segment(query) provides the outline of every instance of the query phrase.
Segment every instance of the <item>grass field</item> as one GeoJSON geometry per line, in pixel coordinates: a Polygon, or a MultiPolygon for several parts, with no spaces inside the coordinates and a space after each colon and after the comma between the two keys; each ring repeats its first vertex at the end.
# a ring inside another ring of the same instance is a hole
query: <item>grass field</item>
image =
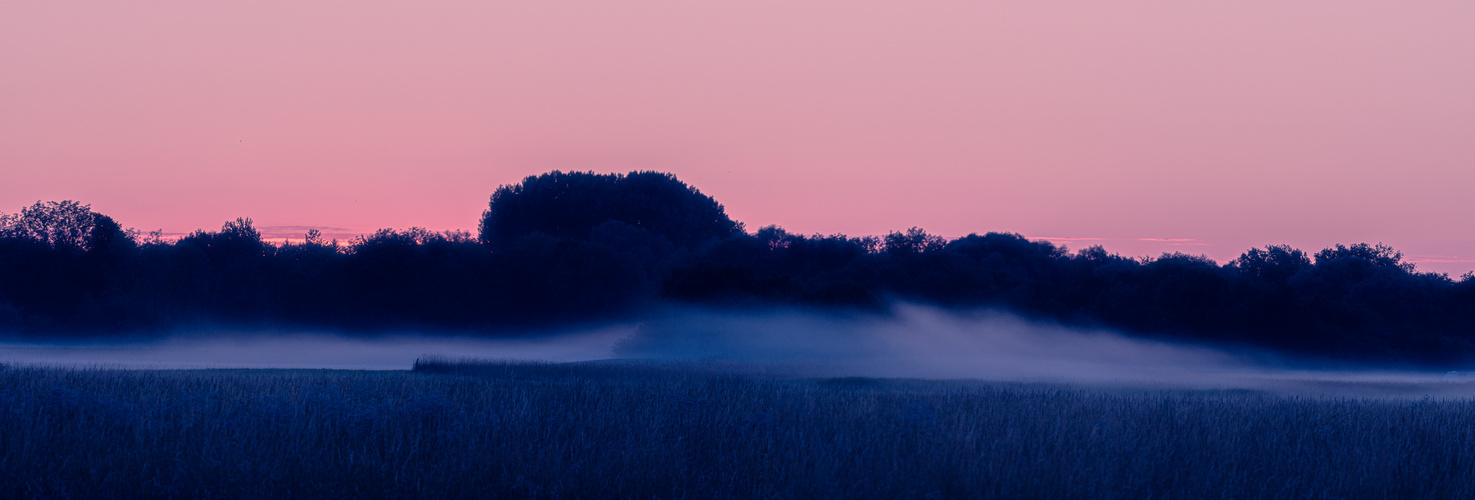
{"type": "Polygon", "coordinates": [[[1250,392],[1138,390],[859,378],[819,379],[755,373],[746,367],[667,364],[427,363],[399,372],[287,370],[122,371],[13,367],[0,369],[0,497],[97,497],[766,498],[851,498],[1083,497],[1106,498],[1475,498],[1475,403],[1468,400],[1410,400],[1295,397],[1250,392]]]}

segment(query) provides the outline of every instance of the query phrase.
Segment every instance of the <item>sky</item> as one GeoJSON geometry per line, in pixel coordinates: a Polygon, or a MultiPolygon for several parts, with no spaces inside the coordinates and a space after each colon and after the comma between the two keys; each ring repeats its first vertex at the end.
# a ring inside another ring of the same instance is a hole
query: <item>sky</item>
{"type": "Polygon", "coordinates": [[[774,223],[796,233],[870,235],[917,226],[948,238],[997,230],[1135,256],[1178,251],[1229,260],[1251,247],[1282,243],[1313,251],[1337,243],[1386,243],[1425,270],[1459,274],[1475,269],[1475,91],[1475,2],[1274,1],[1196,2],[870,1],[313,1],[0,0],[0,210],[11,212],[40,200],[76,199],[128,226],[171,233],[218,229],[225,220],[250,216],[268,237],[296,236],[313,226],[341,239],[383,227],[473,230],[494,189],[546,171],[667,171],[714,197],[751,230],[774,223]]]}

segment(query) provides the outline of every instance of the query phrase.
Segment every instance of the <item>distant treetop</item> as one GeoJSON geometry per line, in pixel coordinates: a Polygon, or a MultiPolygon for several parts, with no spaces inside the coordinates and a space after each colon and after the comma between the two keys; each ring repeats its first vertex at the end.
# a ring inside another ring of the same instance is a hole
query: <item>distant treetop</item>
{"type": "Polygon", "coordinates": [[[647,171],[624,174],[605,174],[554,171],[540,175],[527,177],[519,184],[501,186],[494,193],[480,223],[479,232],[480,240],[495,249],[508,248],[516,239],[535,233],[576,240],[588,240],[595,228],[613,220],[666,239],[678,246],[691,246],[707,240],[725,238],[744,231],[742,225],[729,218],[721,204],[667,173],[647,171]]]}
{"type": "Polygon", "coordinates": [[[0,237],[28,240],[56,249],[84,251],[108,245],[113,242],[129,240],[134,236],[126,234],[112,218],[92,211],[90,205],[69,200],[59,202],[53,201],[43,202],[39,201],[15,214],[0,213],[0,237]]]}

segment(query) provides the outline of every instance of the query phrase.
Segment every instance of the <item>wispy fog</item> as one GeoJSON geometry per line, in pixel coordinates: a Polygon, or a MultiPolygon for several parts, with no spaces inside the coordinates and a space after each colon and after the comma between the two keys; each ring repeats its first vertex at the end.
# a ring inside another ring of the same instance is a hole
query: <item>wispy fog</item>
{"type": "Polygon", "coordinates": [[[59,366],[141,368],[308,368],[400,370],[409,368],[416,358],[427,355],[453,359],[531,360],[560,362],[626,359],[739,362],[760,366],[783,366],[784,372],[823,377],[840,376],[957,379],[1199,389],[1247,389],[1300,394],[1475,397],[1475,375],[1464,372],[1400,371],[1314,368],[1255,352],[1235,351],[1132,338],[1109,331],[1073,328],[1031,321],[997,311],[962,313],[904,304],[893,307],[893,314],[829,314],[787,309],[741,312],[673,308],[636,323],[501,339],[406,334],[363,338],[306,333],[216,333],[208,336],[190,335],[156,342],[119,344],[42,344],[0,343],[0,362],[59,366]]]}
{"type": "Polygon", "coordinates": [[[974,378],[1021,380],[1096,380],[1157,379],[1162,372],[1219,370],[1242,367],[1244,362],[1224,352],[1129,338],[1104,331],[1074,329],[1027,321],[1016,316],[999,312],[959,313],[912,305],[897,305],[893,315],[850,314],[834,315],[789,310],[739,314],[719,312],[676,311],[640,324],[633,335],[614,347],[620,357],[668,359],[712,359],[806,364],[844,374],[885,377],[974,378]]]}
{"type": "Polygon", "coordinates": [[[502,339],[408,334],[367,337],[350,337],[317,333],[221,332],[203,335],[187,335],[160,341],[128,343],[0,343],[0,363],[59,366],[180,369],[185,368],[294,368],[408,370],[416,358],[426,355],[466,358],[534,360],[556,362],[607,359],[615,342],[633,331],[632,326],[613,326],[580,331],[502,339]]]}
{"type": "Polygon", "coordinates": [[[724,360],[780,363],[810,375],[982,380],[1160,388],[1251,390],[1308,395],[1425,397],[1475,397],[1475,374],[1467,372],[1401,371],[1307,364],[1261,351],[1223,349],[1134,338],[1106,330],[1073,328],[1033,321],[998,311],[962,313],[903,303],[893,308],[894,315],[833,315],[787,310],[747,313],[678,310],[644,322],[614,347],[619,357],[682,360],[724,360]]]}

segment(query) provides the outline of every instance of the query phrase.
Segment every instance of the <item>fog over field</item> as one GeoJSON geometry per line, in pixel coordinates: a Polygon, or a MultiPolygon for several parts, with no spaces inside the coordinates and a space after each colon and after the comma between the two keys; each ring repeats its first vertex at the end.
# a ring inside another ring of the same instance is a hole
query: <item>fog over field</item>
{"type": "Polygon", "coordinates": [[[609,359],[610,348],[618,339],[629,335],[633,327],[619,326],[530,337],[506,338],[406,334],[371,336],[349,336],[304,332],[239,332],[223,331],[207,335],[190,335],[155,341],[122,343],[62,342],[28,343],[12,341],[0,343],[0,363],[30,364],[54,366],[154,369],[237,368],[296,368],[382,370],[407,370],[416,358],[427,355],[473,358],[515,359],[557,362],[609,359]]]}
{"type": "Polygon", "coordinates": [[[975,378],[1017,380],[1085,381],[1150,378],[1163,371],[1238,368],[1245,362],[1221,351],[1128,338],[1107,331],[1075,329],[1030,321],[998,311],[959,313],[903,303],[894,307],[894,315],[852,314],[821,314],[790,309],[750,313],[675,311],[640,324],[634,335],[615,345],[615,353],[623,357],[669,359],[714,359],[740,361],[787,362],[829,367],[846,375],[929,378],[975,378]]]}
{"type": "Polygon", "coordinates": [[[1106,330],[1074,328],[1029,320],[1000,311],[957,312],[901,303],[888,315],[869,313],[823,313],[794,309],[772,309],[738,312],[675,307],[634,322],[496,338],[411,333],[373,336],[346,336],[307,332],[199,332],[156,341],[125,343],[75,342],[28,343],[15,341],[0,343],[0,362],[29,365],[153,369],[230,368],[294,368],[404,370],[420,357],[568,362],[615,360],[651,360],[667,362],[720,362],[730,366],[781,367],[780,372],[804,376],[951,379],[1197,389],[1244,389],[1303,394],[1414,396],[1475,396],[1475,376],[1464,372],[1403,371],[1301,363],[1260,351],[1227,349],[1132,338],[1106,330]]]}

